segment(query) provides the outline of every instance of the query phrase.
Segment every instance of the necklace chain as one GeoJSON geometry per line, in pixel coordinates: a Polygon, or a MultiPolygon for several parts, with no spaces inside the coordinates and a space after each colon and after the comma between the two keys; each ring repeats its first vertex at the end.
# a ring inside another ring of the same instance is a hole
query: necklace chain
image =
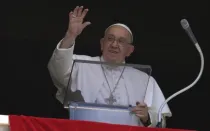
{"type": "MultiPolygon", "coordinates": [[[[113,94],[116,89],[123,74],[125,69],[125,67],[124,65],[123,71],[122,71],[120,76],[116,84],[115,83],[115,87],[114,87],[112,92],[111,89],[111,88],[109,84],[108,80],[106,76],[105,71],[101,63],[101,67],[103,71],[104,76],[108,85],[110,91],[110,95],[108,99],[110,102],[110,103],[114,104],[112,103],[113,101],[114,98],[112,97],[114,97],[113,94]],[[111,101],[112,99],[112,102],[111,101]]],[[[101,62],[101,57],[100,60],[101,62]]]]}

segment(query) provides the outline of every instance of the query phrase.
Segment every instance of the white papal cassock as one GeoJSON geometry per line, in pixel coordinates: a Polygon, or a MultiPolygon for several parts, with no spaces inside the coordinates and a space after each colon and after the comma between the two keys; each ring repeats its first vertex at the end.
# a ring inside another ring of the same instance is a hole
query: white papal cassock
{"type": "MultiPolygon", "coordinates": [[[[128,68],[126,67],[123,74],[118,83],[115,91],[113,94],[117,101],[113,104],[125,105],[129,105],[136,106],[137,101],[141,102],[144,101],[149,108],[149,113],[152,124],[149,126],[155,126],[157,122],[157,113],[160,106],[165,100],[164,96],[162,92],[157,83],[153,77],[149,77],[144,73],[136,69],[130,67],[128,68]],[[141,88],[140,89],[141,85],[147,88],[141,88]]],[[[72,81],[71,90],[73,91],[80,90],[85,102],[92,103],[106,103],[105,99],[109,97],[110,93],[110,88],[112,91],[120,76],[122,71],[122,67],[116,68],[103,67],[104,71],[104,75],[101,65],[79,64],[74,67],[72,75],[72,81]],[[104,79],[106,75],[107,80],[104,79]]],[[[77,59],[82,60],[96,61],[100,61],[100,57],[103,61],[103,58],[98,56],[99,57],[92,57],[84,55],[77,55],[73,54],[74,49],[74,45],[68,49],[59,48],[61,43],[59,42],[49,62],[48,67],[51,76],[54,83],[58,90],[56,96],[57,99],[62,103],[65,96],[65,88],[67,88],[71,70],[72,68],[73,60],[77,59]]],[[[165,116],[171,117],[172,114],[167,104],[164,108],[162,113],[163,117],[163,126],[165,126],[165,119],[164,121],[165,116]]]]}

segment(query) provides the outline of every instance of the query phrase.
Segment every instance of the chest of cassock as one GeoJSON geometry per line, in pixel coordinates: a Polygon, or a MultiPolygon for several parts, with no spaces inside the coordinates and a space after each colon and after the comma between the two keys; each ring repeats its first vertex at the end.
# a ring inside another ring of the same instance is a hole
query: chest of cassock
{"type": "MultiPolygon", "coordinates": [[[[95,103],[99,94],[99,92],[102,88],[106,88],[107,87],[103,85],[108,85],[107,80],[110,82],[109,76],[107,76],[108,78],[106,81],[106,79],[103,71],[108,71],[108,69],[103,70],[101,65],[102,64],[89,63],[75,62],[72,68],[72,72],[70,78],[69,84],[68,85],[68,89],[71,89],[72,92],[80,91],[83,98],[86,103],[95,103]]],[[[146,73],[132,67],[126,66],[124,70],[122,75],[123,79],[122,80],[126,89],[128,97],[129,97],[128,101],[128,105],[130,105],[135,106],[135,105],[137,101],[141,102],[144,101],[150,75],[146,73]]],[[[119,72],[121,72],[124,67],[120,66],[119,67],[115,67],[118,71],[118,74],[120,74],[119,72]]],[[[117,87],[120,88],[124,88],[122,87],[117,87]]],[[[121,97],[125,97],[127,96],[123,96],[121,97]]],[[[120,75],[117,76],[120,77],[120,75]]],[[[121,94],[124,95],[124,93],[121,94]]]]}

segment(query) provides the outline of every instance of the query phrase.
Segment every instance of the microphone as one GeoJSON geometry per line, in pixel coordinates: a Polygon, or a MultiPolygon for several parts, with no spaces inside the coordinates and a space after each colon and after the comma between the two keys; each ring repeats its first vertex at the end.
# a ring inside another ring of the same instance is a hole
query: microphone
{"type": "Polygon", "coordinates": [[[190,38],[191,40],[194,44],[196,48],[199,53],[201,61],[201,64],[200,71],[197,77],[196,78],[191,84],[175,93],[165,100],[160,107],[158,113],[158,122],[156,126],[157,127],[162,128],[162,111],[167,102],[168,102],[175,97],[188,90],[191,88],[197,83],[201,76],[203,72],[204,68],[204,57],[201,49],[193,33],[187,20],[186,19],[182,19],[180,22],[182,26],[182,27],[186,32],[190,38]]]}
{"type": "Polygon", "coordinates": [[[182,27],[186,32],[190,38],[193,43],[196,44],[198,43],[193,33],[187,20],[186,19],[182,19],[180,22],[182,26],[182,27]]]}

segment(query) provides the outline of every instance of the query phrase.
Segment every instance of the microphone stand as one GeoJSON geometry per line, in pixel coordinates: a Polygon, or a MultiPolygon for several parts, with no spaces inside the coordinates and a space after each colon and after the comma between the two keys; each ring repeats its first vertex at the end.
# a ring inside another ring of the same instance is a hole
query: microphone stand
{"type": "MultiPolygon", "coordinates": [[[[191,84],[175,93],[165,100],[161,106],[160,107],[158,113],[158,122],[156,126],[156,127],[161,128],[162,128],[162,111],[167,102],[168,102],[175,97],[188,90],[194,86],[198,81],[200,79],[204,69],[204,57],[201,49],[197,41],[195,44],[194,42],[194,44],[196,48],[199,53],[201,62],[200,71],[196,79],[191,84]]],[[[188,22],[185,20],[184,18],[185,22],[188,22]]]]}

